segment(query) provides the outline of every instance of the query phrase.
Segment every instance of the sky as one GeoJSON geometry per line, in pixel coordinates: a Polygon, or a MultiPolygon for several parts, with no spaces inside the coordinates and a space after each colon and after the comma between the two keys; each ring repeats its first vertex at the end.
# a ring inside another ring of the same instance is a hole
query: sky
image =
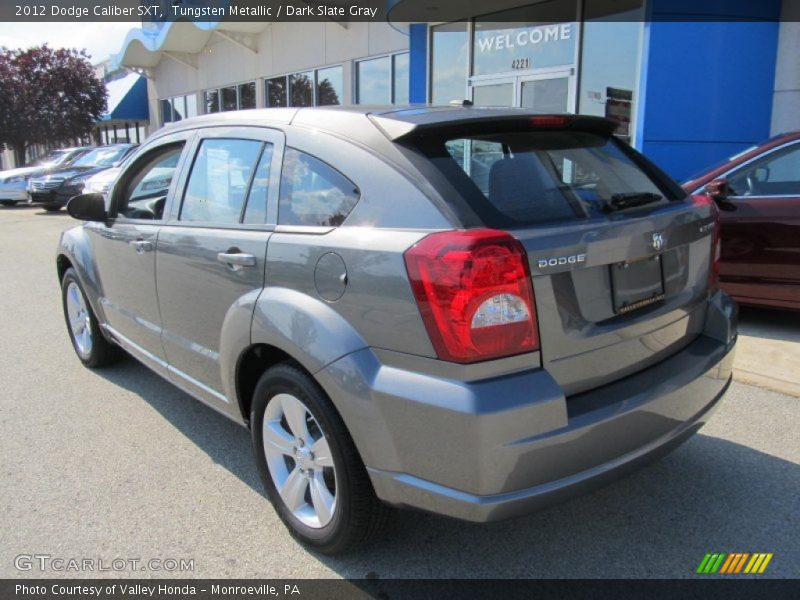
{"type": "Polygon", "coordinates": [[[137,22],[85,23],[0,23],[0,46],[15,48],[25,48],[46,43],[52,47],[84,48],[90,53],[92,63],[97,63],[120,51],[125,36],[129,30],[141,24],[137,22]]]}

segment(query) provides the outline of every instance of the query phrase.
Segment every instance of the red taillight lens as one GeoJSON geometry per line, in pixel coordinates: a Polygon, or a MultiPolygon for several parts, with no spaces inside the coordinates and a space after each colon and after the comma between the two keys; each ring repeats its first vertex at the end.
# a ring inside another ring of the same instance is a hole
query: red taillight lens
{"type": "Polygon", "coordinates": [[[721,244],[720,219],[719,209],[714,200],[707,195],[696,194],[692,196],[694,204],[699,206],[706,205],[710,206],[714,221],[714,225],[711,240],[711,263],[709,273],[709,286],[712,291],[719,286],[720,276],[721,244]]]}
{"type": "Polygon", "coordinates": [[[535,308],[526,254],[521,244],[508,233],[487,229],[435,233],[428,236],[406,251],[405,260],[412,287],[430,338],[439,358],[450,361],[467,363],[513,355],[536,350],[539,346],[535,308]]]}

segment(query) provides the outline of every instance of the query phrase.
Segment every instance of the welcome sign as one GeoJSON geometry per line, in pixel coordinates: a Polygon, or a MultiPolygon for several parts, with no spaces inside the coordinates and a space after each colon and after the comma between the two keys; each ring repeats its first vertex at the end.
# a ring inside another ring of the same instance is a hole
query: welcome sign
{"type": "Polygon", "coordinates": [[[474,45],[474,74],[479,75],[504,72],[513,70],[570,65],[574,62],[575,45],[577,36],[577,25],[573,23],[560,23],[508,28],[500,24],[487,23],[476,26],[474,45]]]}

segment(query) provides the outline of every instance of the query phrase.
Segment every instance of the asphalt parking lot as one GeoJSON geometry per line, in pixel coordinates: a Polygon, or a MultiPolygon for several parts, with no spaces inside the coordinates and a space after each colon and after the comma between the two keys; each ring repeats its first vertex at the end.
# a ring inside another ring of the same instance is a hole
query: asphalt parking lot
{"type": "MultiPolygon", "coordinates": [[[[735,381],[711,424],[673,454],[641,471],[592,494],[521,519],[481,526],[400,511],[379,540],[355,554],[334,558],[313,554],[293,541],[263,496],[250,451],[248,432],[192,399],[131,359],[108,370],[92,372],[81,367],[70,346],[63,321],[53,255],[60,231],[74,223],[65,213],[50,215],[35,207],[0,208],[0,276],[3,310],[0,380],[0,466],[3,492],[0,496],[0,577],[122,576],[261,577],[412,577],[691,577],[706,552],[774,552],[774,557],[763,577],[800,577],[800,401],[797,397],[735,381]],[[194,559],[193,572],[133,571],[91,573],[18,571],[14,558],[21,554],[83,559],[194,559]]],[[[799,348],[797,315],[744,311],[744,322],[757,354],[759,334],[774,340],[776,326],[793,353],[799,348]]]]}

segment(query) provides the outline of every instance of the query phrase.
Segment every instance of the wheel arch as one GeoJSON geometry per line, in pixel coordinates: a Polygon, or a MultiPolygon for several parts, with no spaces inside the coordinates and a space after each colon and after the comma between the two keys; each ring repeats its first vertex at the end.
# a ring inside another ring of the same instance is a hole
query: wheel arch
{"type": "Polygon", "coordinates": [[[236,402],[242,420],[248,424],[253,391],[261,375],[270,367],[281,362],[292,362],[312,377],[336,405],[336,400],[314,374],[341,357],[366,347],[366,343],[350,324],[329,305],[304,293],[286,288],[266,288],[256,297],[242,298],[227,314],[223,328],[221,347],[221,357],[226,393],[229,399],[236,402]]]}

